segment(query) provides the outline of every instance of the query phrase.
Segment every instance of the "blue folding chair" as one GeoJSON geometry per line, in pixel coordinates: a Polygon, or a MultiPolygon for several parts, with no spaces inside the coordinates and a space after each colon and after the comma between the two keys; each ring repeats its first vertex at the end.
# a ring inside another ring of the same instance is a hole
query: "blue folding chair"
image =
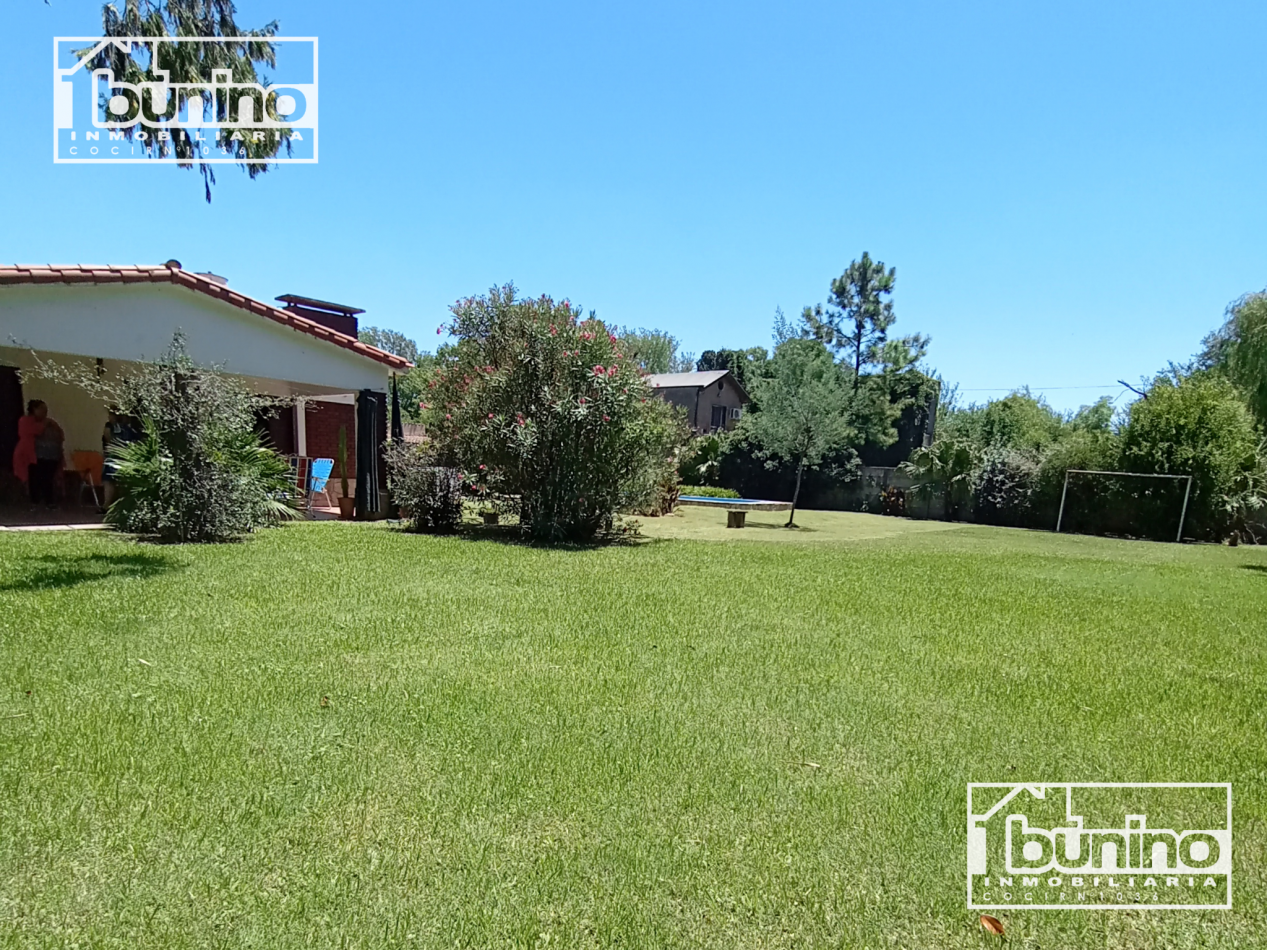
{"type": "Polygon", "coordinates": [[[319,458],[312,461],[310,470],[308,488],[308,498],[309,506],[311,508],[312,496],[317,493],[324,492],[333,468],[333,460],[328,458],[319,458]]]}

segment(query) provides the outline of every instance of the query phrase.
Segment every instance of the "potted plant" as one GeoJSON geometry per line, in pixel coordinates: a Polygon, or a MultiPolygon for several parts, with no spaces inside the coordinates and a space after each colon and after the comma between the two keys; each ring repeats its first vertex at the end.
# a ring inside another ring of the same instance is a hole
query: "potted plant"
{"type": "Polygon", "coordinates": [[[339,472],[341,495],[338,501],[341,520],[353,520],[355,499],[348,496],[347,459],[347,435],[346,426],[340,426],[338,433],[337,454],[337,460],[339,472]]]}

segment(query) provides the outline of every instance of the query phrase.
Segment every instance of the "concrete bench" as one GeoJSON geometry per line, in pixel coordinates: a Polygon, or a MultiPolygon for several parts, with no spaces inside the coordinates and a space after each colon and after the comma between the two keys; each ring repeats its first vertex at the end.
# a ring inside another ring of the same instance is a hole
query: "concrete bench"
{"type": "Polygon", "coordinates": [[[748,499],[715,498],[695,496],[681,496],[678,500],[678,504],[722,509],[727,511],[727,528],[744,528],[746,523],[746,514],[750,511],[790,511],[792,507],[790,502],[748,499]]]}

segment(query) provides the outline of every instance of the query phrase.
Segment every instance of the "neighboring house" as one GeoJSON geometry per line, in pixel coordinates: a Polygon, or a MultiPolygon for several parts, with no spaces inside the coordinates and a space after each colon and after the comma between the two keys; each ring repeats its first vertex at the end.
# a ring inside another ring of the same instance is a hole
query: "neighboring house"
{"type": "Polygon", "coordinates": [[[686,410],[688,424],[698,433],[734,429],[741,417],[744,406],[750,399],[729,370],[716,370],[681,373],[651,374],[645,378],[659,397],[686,410]]]}
{"type": "Polygon", "coordinates": [[[356,309],[291,295],[279,298],[288,305],[283,310],[230,289],[223,277],[184,271],[176,260],[160,266],[0,265],[0,471],[10,470],[17,423],[27,399],[43,399],[66,433],[65,454],[81,449],[100,451],[107,408],[81,389],[39,378],[21,379],[18,371],[35,366],[35,361],[88,363],[107,374],[162,355],[178,331],[184,335],[189,355],[200,365],[214,365],[242,379],[255,392],[291,398],[296,402],[259,423],[276,449],[286,455],[335,458],[339,427],[347,427],[349,473],[375,475],[364,479],[367,497],[358,499],[364,516],[378,512],[378,494],[367,486],[384,484],[383,466],[376,463],[387,432],[392,376],[409,370],[410,362],[357,340],[356,309]]]}

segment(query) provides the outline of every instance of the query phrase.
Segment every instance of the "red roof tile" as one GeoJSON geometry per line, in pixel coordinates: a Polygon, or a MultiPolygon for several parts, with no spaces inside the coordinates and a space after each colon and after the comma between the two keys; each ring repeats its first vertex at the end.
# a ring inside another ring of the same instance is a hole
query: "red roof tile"
{"type": "Polygon", "coordinates": [[[53,283],[126,283],[144,282],[177,284],[267,318],[296,330],[327,341],[398,370],[407,370],[412,364],[407,360],[330,329],[316,322],[243,295],[194,273],[165,265],[146,266],[22,265],[0,265],[0,284],[53,283]]]}

